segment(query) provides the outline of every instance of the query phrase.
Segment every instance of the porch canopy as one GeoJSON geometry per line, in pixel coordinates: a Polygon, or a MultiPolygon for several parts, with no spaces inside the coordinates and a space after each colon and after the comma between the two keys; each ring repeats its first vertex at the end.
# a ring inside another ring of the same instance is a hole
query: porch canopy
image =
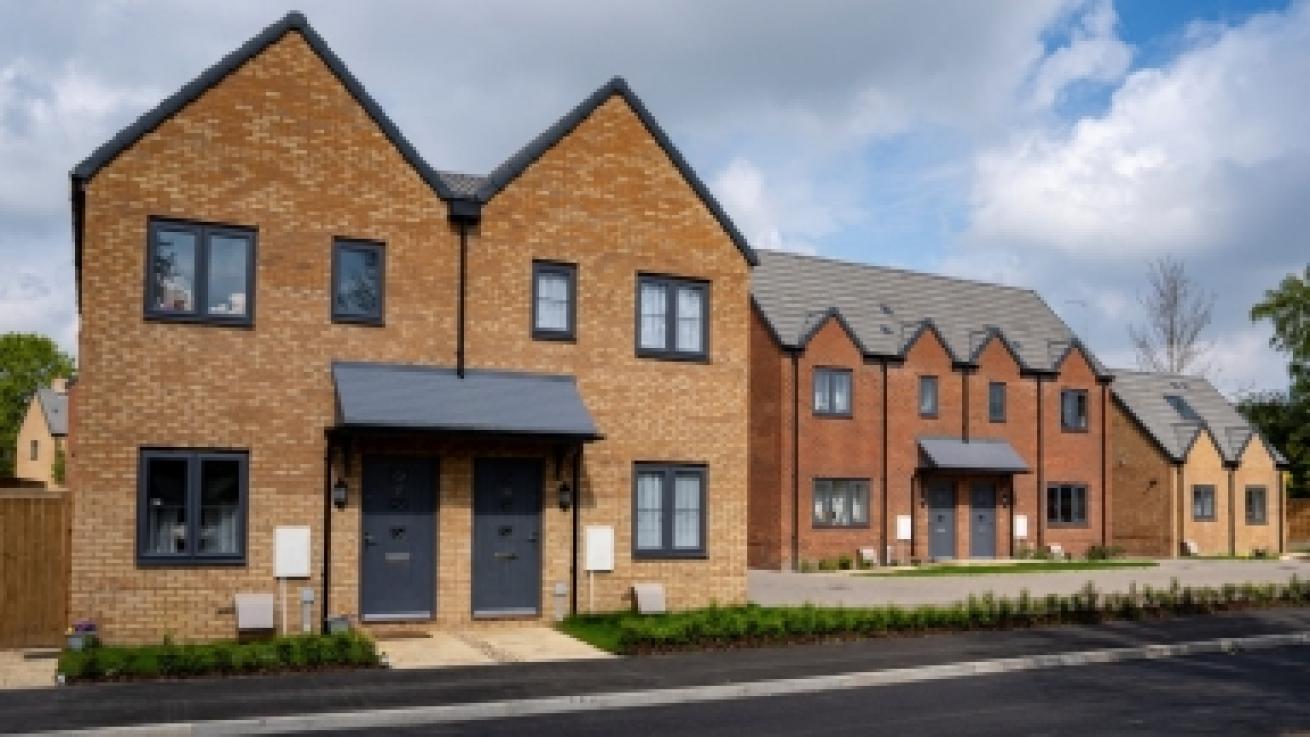
{"type": "Polygon", "coordinates": [[[1007,441],[999,439],[976,439],[968,441],[950,438],[920,438],[918,442],[921,453],[921,466],[928,470],[997,473],[1028,473],[1030,468],[1007,441]]]}
{"type": "Polygon", "coordinates": [[[573,376],[476,370],[467,370],[462,378],[452,369],[419,365],[337,362],[332,367],[337,409],[337,427],[351,429],[382,429],[493,434],[588,441],[602,438],[583,401],[573,376]]]}

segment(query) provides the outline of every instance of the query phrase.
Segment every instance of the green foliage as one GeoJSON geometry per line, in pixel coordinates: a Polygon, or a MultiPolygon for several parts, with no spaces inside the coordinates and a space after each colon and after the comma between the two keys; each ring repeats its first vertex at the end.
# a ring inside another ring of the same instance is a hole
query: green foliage
{"type": "Polygon", "coordinates": [[[851,570],[853,566],[853,560],[851,556],[847,554],[842,554],[837,560],[837,566],[839,570],[851,570]]]}
{"type": "Polygon", "coordinates": [[[358,631],[333,634],[290,636],[244,643],[224,642],[176,645],[168,636],[158,645],[123,647],[97,645],[80,651],[66,650],[60,654],[58,670],[68,681],[123,680],[282,672],[344,667],[375,667],[380,661],[374,642],[358,631]]]}
{"type": "Polygon", "coordinates": [[[1092,545],[1087,549],[1085,557],[1089,561],[1099,561],[1116,559],[1124,556],[1125,552],[1121,547],[1110,545],[1092,545]]]}
{"type": "Polygon", "coordinates": [[[1250,309],[1251,321],[1269,321],[1273,326],[1272,346],[1288,356],[1289,392],[1265,392],[1249,395],[1239,400],[1238,409],[1288,459],[1292,476],[1289,493],[1295,496],[1310,496],[1310,265],[1306,265],[1304,275],[1288,274],[1275,289],[1266,290],[1264,298],[1250,309]]]}
{"type": "Polygon", "coordinates": [[[51,475],[53,482],[57,485],[61,486],[65,485],[66,475],[66,453],[62,447],[57,447],[55,451],[51,467],[51,475]]]}
{"type": "Polygon", "coordinates": [[[0,336],[0,477],[14,476],[14,456],[17,434],[31,397],[38,388],[49,385],[52,379],[59,377],[71,377],[73,370],[73,360],[48,337],[29,333],[7,333],[0,336]]]}
{"type": "Polygon", "coordinates": [[[562,630],[604,649],[625,654],[674,650],[753,646],[939,632],[1087,623],[1206,613],[1251,607],[1304,606],[1310,603],[1310,584],[1293,577],[1287,584],[1230,586],[1219,588],[1182,587],[1175,583],[1167,590],[1131,587],[1127,593],[1102,594],[1090,582],[1072,596],[1049,595],[1036,600],[1025,589],[1015,600],[986,592],[949,606],[845,608],[800,607],[717,607],[658,615],[612,614],[572,617],[560,625],[562,630]]]}

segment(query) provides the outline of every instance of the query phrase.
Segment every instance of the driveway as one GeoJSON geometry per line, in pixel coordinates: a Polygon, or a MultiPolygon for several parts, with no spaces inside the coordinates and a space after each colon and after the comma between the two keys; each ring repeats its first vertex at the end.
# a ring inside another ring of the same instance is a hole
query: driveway
{"type": "Polygon", "coordinates": [[[1217,587],[1229,583],[1284,583],[1294,574],[1305,580],[1310,580],[1310,560],[1163,560],[1157,567],[1055,572],[1016,573],[926,577],[860,576],[844,573],[802,573],[753,570],[748,574],[749,598],[760,605],[784,606],[805,604],[857,606],[947,604],[990,591],[999,596],[1017,597],[1025,588],[1034,596],[1073,594],[1091,580],[1100,592],[1126,592],[1131,584],[1168,587],[1174,577],[1181,585],[1217,587]]]}

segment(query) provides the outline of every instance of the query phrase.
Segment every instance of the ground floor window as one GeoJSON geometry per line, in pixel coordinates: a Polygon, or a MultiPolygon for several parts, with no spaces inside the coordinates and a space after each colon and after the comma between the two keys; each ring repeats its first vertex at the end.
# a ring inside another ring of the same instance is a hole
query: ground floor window
{"type": "Polygon", "coordinates": [[[1086,484],[1058,484],[1049,486],[1047,490],[1047,522],[1052,526],[1063,526],[1086,527],[1088,522],[1087,509],[1088,505],[1086,484]]]}
{"type": "Polygon", "coordinates": [[[139,468],[139,499],[137,529],[138,558],[141,562],[182,564],[239,563],[245,560],[245,523],[248,488],[248,456],[246,452],[175,450],[146,450],[141,452],[139,468]]]}
{"type": "Polygon", "coordinates": [[[868,525],[869,481],[862,479],[839,479],[826,478],[814,480],[813,491],[813,527],[863,527],[868,525]]]}
{"type": "Polygon", "coordinates": [[[1247,524],[1267,524],[1267,492],[1265,486],[1248,486],[1245,491],[1246,519],[1247,524]]]}
{"type": "Polygon", "coordinates": [[[1193,516],[1195,521],[1212,521],[1216,519],[1215,502],[1215,487],[1211,485],[1193,485],[1193,516]]]}
{"type": "Polygon", "coordinates": [[[634,470],[634,511],[633,552],[636,557],[689,557],[705,555],[706,466],[693,464],[671,464],[637,463],[634,470]]]}

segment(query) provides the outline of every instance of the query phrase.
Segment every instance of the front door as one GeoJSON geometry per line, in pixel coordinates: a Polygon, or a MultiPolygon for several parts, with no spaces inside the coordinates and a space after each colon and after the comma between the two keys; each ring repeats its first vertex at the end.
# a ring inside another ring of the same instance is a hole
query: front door
{"type": "Polygon", "coordinates": [[[955,558],[956,520],[956,496],[954,483],[946,480],[935,480],[928,483],[927,489],[930,529],[929,556],[933,560],[951,559],[955,558]]]}
{"type": "Polygon", "coordinates": [[[361,614],[364,620],[376,621],[431,618],[435,609],[435,501],[437,497],[436,460],[379,456],[365,456],[363,466],[361,540],[361,614]]]}
{"type": "Polygon", "coordinates": [[[540,612],[541,567],[540,539],[543,468],[540,460],[490,458],[475,460],[474,479],[472,579],[472,607],[474,616],[499,616],[536,615],[540,612]]]}
{"type": "Polygon", "coordinates": [[[996,554],[996,488],[994,483],[986,481],[973,482],[971,498],[970,555],[975,558],[994,558],[996,554]]]}

